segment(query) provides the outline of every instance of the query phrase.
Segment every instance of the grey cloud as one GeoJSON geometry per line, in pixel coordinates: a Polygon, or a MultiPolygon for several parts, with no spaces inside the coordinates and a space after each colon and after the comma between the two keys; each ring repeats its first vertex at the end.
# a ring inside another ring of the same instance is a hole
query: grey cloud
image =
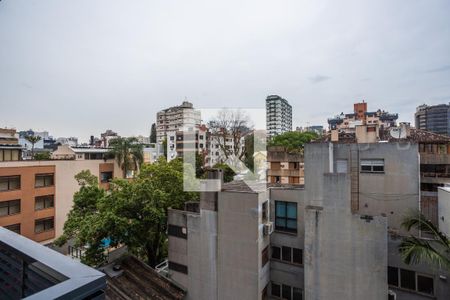
{"type": "Polygon", "coordinates": [[[309,80],[314,84],[318,83],[331,79],[331,77],[323,75],[315,75],[317,76],[310,77],[309,80]]]}

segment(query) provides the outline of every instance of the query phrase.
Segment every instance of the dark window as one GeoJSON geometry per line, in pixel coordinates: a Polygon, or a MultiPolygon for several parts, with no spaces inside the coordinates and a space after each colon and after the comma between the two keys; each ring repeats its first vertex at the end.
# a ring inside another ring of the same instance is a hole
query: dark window
{"type": "Polygon", "coordinates": [[[18,234],[20,234],[20,227],[21,229],[20,222],[19,224],[15,224],[4,226],[4,228],[14,232],[18,234]]]}
{"type": "Polygon", "coordinates": [[[40,210],[48,208],[54,207],[54,195],[44,195],[46,196],[41,196],[35,197],[35,210],[40,210]]]}
{"type": "Polygon", "coordinates": [[[188,274],[188,270],[187,266],[177,263],[169,261],[168,264],[169,269],[174,271],[186,274],[188,274]]]}
{"type": "Polygon", "coordinates": [[[298,264],[303,264],[303,260],[302,262],[303,256],[303,252],[302,250],[297,248],[293,248],[293,258],[292,262],[298,264]]]}
{"type": "Polygon", "coordinates": [[[5,177],[0,177],[0,191],[16,190],[21,188],[21,177],[19,176],[3,176],[5,177]]]}
{"type": "Polygon", "coordinates": [[[262,204],[262,221],[263,223],[267,222],[268,218],[268,201],[267,201],[262,204]]]}
{"type": "Polygon", "coordinates": [[[389,285],[398,286],[399,282],[398,277],[398,268],[388,266],[388,283],[389,285]]]}
{"type": "Polygon", "coordinates": [[[53,186],[54,184],[54,175],[52,174],[37,174],[35,177],[35,187],[42,187],[53,186]]]}
{"type": "Polygon", "coordinates": [[[263,249],[262,254],[262,267],[264,267],[269,260],[269,246],[267,246],[267,247],[263,249]]]}
{"type": "Polygon", "coordinates": [[[275,229],[280,231],[284,231],[288,232],[297,233],[297,203],[291,202],[275,201],[275,229]]]}
{"type": "Polygon", "coordinates": [[[384,172],[384,159],[362,159],[360,163],[361,167],[361,172],[372,173],[380,173],[384,172]]]}
{"type": "Polygon", "coordinates": [[[416,290],[415,277],[415,272],[407,270],[401,269],[400,268],[400,273],[401,287],[406,289],[415,290],[416,290]]]}
{"type": "Polygon", "coordinates": [[[187,232],[185,227],[169,224],[168,227],[168,235],[177,237],[187,239],[187,232]]]}
{"type": "Polygon", "coordinates": [[[292,290],[291,286],[285,285],[283,283],[282,288],[282,299],[284,299],[291,300],[292,298],[292,290]]]}
{"type": "Polygon", "coordinates": [[[434,285],[433,278],[427,276],[417,275],[417,288],[418,292],[420,292],[432,295],[434,294],[434,285]]]}
{"type": "Polygon", "coordinates": [[[293,300],[302,300],[303,292],[302,294],[302,289],[294,287],[293,288],[293,300]]]}
{"type": "Polygon", "coordinates": [[[281,289],[280,285],[273,282],[271,284],[271,294],[272,296],[281,297],[281,289]]]}
{"type": "Polygon", "coordinates": [[[101,180],[102,183],[106,183],[113,179],[113,173],[112,171],[110,172],[101,172],[100,176],[101,180]]]}
{"type": "Polygon", "coordinates": [[[12,215],[20,213],[21,209],[20,200],[9,200],[11,201],[6,201],[0,202],[0,217],[5,216],[12,215]]]}
{"type": "Polygon", "coordinates": [[[291,262],[291,249],[290,247],[282,246],[282,260],[284,261],[291,262]]]}
{"type": "Polygon", "coordinates": [[[35,233],[39,233],[52,230],[54,229],[54,218],[52,217],[53,218],[40,219],[36,220],[35,223],[35,233]]]}
{"type": "Polygon", "coordinates": [[[281,251],[280,247],[274,246],[272,246],[272,258],[275,259],[279,259],[277,260],[281,259],[281,251]]]}

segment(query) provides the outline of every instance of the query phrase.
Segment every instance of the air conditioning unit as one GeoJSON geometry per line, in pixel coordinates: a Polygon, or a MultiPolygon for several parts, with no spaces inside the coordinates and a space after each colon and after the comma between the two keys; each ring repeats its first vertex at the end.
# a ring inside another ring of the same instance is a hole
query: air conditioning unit
{"type": "Polygon", "coordinates": [[[265,235],[269,235],[273,233],[274,229],[273,222],[268,222],[264,224],[263,230],[263,234],[265,235]]]}

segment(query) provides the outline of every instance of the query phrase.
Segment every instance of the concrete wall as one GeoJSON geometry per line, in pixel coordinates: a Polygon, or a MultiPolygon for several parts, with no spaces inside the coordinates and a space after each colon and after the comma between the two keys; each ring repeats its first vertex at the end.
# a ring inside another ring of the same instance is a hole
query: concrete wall
{"type": "Polygon", "coordinates": [[[450,189],[446,187],[444,188],[438,188],[438,220],[439,230],[448,236],[450,236],[450,189]]]}
{"type": "Polygon", "coordinates": [[[338,299],[387,299],[387,223],[385,217],[375,217],[368,222],[357,215],[352,214],[350,208],[350,180],[348,174],[325,174],[321,196],[316,192],[311,193],[307,190],[307,202],[314,206],[307,206],[305,214],[305,299],[317,300],[338,299]]]}

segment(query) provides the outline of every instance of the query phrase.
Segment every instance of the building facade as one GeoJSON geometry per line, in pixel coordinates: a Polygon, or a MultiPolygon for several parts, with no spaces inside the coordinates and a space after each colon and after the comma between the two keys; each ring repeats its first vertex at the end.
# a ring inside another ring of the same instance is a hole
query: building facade
{"type": "Polygon", "coordinates": [[[15,129],[6,129],[0,128],[0,162],[7,161],[17,161],[22,159],[22,147],[19,143],[19,137],[15,129]]]}
{"type": "Polygon", "coordinates": [[[109,180],[116,177],[122,177],[122,172],[114,160],[106,160],[101,159],[30,161],[8,161],[0,162],[0,225],[18,233],[37,242],[48,243],[62,234],[64,224],[72,207],[74,193],[79,190],[79,185],[74,176],[84,170],[88,170],[99,179],[99,183],[104,189],[109,189],[109,180]]]}
{"type": "Polygon", "coordinates": [[[189,130],[189,128],[193,129],[200,126],[201,120],[201,116],[200,111],[194,109],[193,104],[189,102],[185,101],[181,105],[168,108],[161,111],[157,113],[156,118],[156,126],[157,142],[162,143],[168,134],[173,133],[177,131],[189,130]]]}
{"type": "Polygon", "coordinates": [[[270,137],[281,134],[285,132],[292,131],[292,106],[284,99],[277,95],[269,95],[266,99],[266,128],[268,137],[270,137]]]}
{"type": "Polygon", "coordinates": [[[446,104],[433,105],[429,106],[425,104],[417,107],[415,115],[415,128],[425,130],[439,134],[446,135],[450,135],[450,105],[446,104]]]}
{"type": "Polygon", "coordinates": [[[271,184],[294,185],[300,185],[304,184],[304,164],[303,155],[300,153],[295,153],[289,152],[283,147],[269,147],[267,154],[268,169],[267,172],[267,182],[271,184]]]}

